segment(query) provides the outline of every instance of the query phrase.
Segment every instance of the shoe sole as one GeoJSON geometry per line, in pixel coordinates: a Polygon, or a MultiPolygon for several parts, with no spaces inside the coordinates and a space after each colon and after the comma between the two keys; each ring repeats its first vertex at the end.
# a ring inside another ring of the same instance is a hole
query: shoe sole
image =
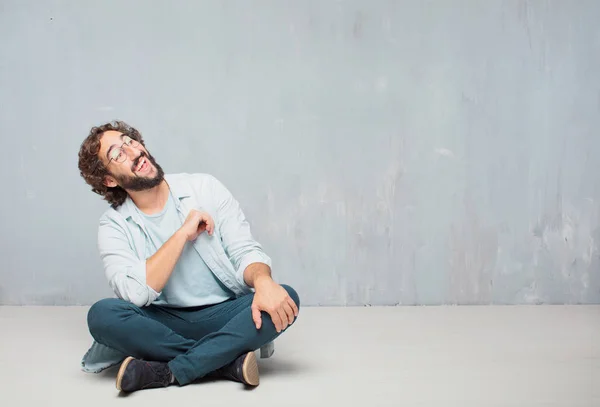
{"type": "Polygon", "coordinates": [[[257,360],[254,352],[249,352],[246,357],[243,364],[242,369],[243,378],[248,385],[253,386],[259,386],[259,373],[257,360]]]}
{"type": "Polygon", "coordinates": [[[128,365],[134,358],[130,356],[125,359],[122,363],[118,372],[116,382],[116,387],[118,391],[122,391],[121,384],[122,379],[124,375],[126,369],[128,365]]]}

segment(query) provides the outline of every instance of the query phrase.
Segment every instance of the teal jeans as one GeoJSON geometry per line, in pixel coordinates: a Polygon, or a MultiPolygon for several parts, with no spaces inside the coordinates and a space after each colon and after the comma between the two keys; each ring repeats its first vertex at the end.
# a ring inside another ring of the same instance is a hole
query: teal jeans
{"type": "MultiPolygon", "coordinates": [[[[113,298],[100,300],[91,307],[88,313],[88,327],[93,338],[100,343],[137,358],[146,360],[167,362],[179,384],[186,385],[229,363],[244,353],[255,350],[277,338],[282,332],[278,333],[270,317],[266,312],[262,312],[262,326],[257,330],[252,318],[251,309],[254,293],[218,304],[192,308],[172,308],[154,305],[139,307],[127,301],[113,298]]],[[[282,285],[296,304],[300,308],[299,296],[294,289],[286,285],[282,285]]]]}

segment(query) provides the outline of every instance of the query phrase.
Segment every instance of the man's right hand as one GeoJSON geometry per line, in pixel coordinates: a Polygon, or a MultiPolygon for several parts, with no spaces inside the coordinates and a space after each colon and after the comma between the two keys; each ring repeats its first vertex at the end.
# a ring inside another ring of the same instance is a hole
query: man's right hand
{"type": "Polygon", "coordinates": [[[187,241],[192,241],[205,231],[212,235],[215,227],[213,219],[207,212],[195,210],[191,210],[183,224],[159,249],[156,253],[146,260],[146,283],[153,289],[158,292],[162,291],[171,275],[187,241]]]}
{"type": "Polygon", "coordinates": [[[206,212],[192,209],[181,227],[178,231],[184,235],[187,241],[194,241],[205,229],[212,237],[214,230],[214,222],[212,217],[206,212]]]}

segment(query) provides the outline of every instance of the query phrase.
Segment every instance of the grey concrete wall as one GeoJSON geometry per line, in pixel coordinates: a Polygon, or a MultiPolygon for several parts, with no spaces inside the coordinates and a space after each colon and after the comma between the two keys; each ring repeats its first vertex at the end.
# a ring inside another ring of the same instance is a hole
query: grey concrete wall
{"type": "Polygon", "coordinates": [[[296,286],[306,304],[348,305],[379,304],[598,303],[600,276],[599,248],[600,230],[600,2],[594,1],[225,1],[42,1],[0,0],[0,129],[2,160],[0,304],[88,304],[110,294],[96,253],[96,222],[106,205],[86,187],[77,170],[77,149],[91,126],[118,117],[141,129],[150,149],[168,172],[209,172],[223,181],[242,203],[256,235],[274,259],[276,279],[296,286]]]}

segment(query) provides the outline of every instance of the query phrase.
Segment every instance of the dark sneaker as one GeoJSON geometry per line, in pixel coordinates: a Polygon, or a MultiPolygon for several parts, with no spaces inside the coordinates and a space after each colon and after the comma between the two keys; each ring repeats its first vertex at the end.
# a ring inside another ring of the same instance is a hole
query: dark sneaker
{"type": "Polygon", "coordinates": [[[153,362],[135,359],[132,357],[128,357],[122,363],[117,376],[116,386],[119,391],[130,392],[146,389],[162,387],[166,387],[174,382],[174,378],[167,364],[162,362],[153,362]]]}
{"type": "Polygon", "coordinates": [[[251,386],[259,386],[259,374],[257,360],[254,352],[249,352],[240,356],[234,361],[210,374],[211,377],[219,377],[224,378],[245,384],[251,386]]]}

